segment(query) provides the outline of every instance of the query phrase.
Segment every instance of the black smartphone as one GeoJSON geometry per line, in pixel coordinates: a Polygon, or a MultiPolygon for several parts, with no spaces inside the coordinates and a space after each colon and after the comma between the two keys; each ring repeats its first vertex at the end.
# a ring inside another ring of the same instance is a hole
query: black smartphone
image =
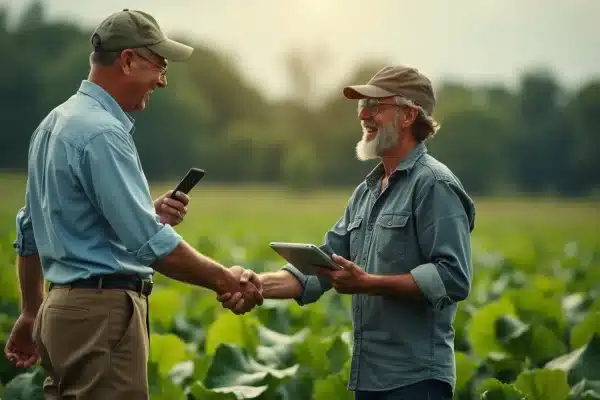
{"type": "Polygon", "coordinates": [[[179,183],[169,197],[176,200],[175,193],[179,191],[188,194],[191,190],[205,175],[205,171],[201,169],[195,168],[191,168],[184,177],[179,183]]]}

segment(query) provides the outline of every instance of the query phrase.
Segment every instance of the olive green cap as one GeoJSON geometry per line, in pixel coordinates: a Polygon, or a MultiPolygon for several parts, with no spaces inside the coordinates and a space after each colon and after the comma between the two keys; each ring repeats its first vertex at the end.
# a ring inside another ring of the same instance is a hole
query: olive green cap
{"type": "Polygon", "coordinates": [[[163,32],[159,26],[155,18],[142,11],[125,9],[112,14],[99,24],[91,36],[91,42],[95,50],[102,51],[118,51],[131,48],[147,47],[158,55],[170,61],[184,61],[190,58],[193,51],[192,47],[168,38],[163,32]]]}
{"type": "Polygon", "coordinates": [[[433,113],[436,101],[431,82],[427,77],[414,68],[401,65],[395,66],[387,66],[378,71],[365,85],[358,85],[348,86],[343,89],[344,96],[350,99],[358,99],[368,97],[376,98],[389,97],[398,95],[410,100],[422,108],[430,115],[433,113]]]}

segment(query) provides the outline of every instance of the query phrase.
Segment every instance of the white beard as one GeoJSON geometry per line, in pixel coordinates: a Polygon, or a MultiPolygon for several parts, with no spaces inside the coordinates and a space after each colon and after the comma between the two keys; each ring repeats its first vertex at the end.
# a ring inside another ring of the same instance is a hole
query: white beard
{"type": "Polygon", "coordinates": [[[362,139],[356,145],[355,149],[357,158],[361,161],[366,161],[380,157],[385,152],[395,147],[398,143],[398,134],[396,128],[396,120],[393,122],[384,126],[379,127],[376,135],[374,139],[370,141],[367,141],[368,130],[365,121],[361,121],[363,133],[362,139]]]}

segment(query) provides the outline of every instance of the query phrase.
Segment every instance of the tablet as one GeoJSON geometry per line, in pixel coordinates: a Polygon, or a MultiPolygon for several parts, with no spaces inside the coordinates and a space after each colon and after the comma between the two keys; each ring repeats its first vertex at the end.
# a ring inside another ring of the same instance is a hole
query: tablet
{"type": "Polygon", "coordinates": [[[341,267],[334,262],[326,253],[314,244],[300,243],[276,242],[271,242],[270,247],[291,264],[299,270],[308,274],[314,274],[311,267],[320,267],[332,269],[341,269],[341,267]]]}

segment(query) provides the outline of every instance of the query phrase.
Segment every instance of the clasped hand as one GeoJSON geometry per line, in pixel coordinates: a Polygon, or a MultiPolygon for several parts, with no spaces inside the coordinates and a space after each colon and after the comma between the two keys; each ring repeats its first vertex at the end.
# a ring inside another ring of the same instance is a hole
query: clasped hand
{"type": "Polygon", "coordinates": [[[222,302],[230,300],[227,304],[223,303],[223,307],[229,309],[234,313],[240,315],[252,310],[257,305],[262,305],[264,300],[262,295],[263,291],[262,284],[258,276],[254,271],[237,266],[229,268],[236,281],[235,287],[223,293],[218,294],[217,299],[222,302]]]}

